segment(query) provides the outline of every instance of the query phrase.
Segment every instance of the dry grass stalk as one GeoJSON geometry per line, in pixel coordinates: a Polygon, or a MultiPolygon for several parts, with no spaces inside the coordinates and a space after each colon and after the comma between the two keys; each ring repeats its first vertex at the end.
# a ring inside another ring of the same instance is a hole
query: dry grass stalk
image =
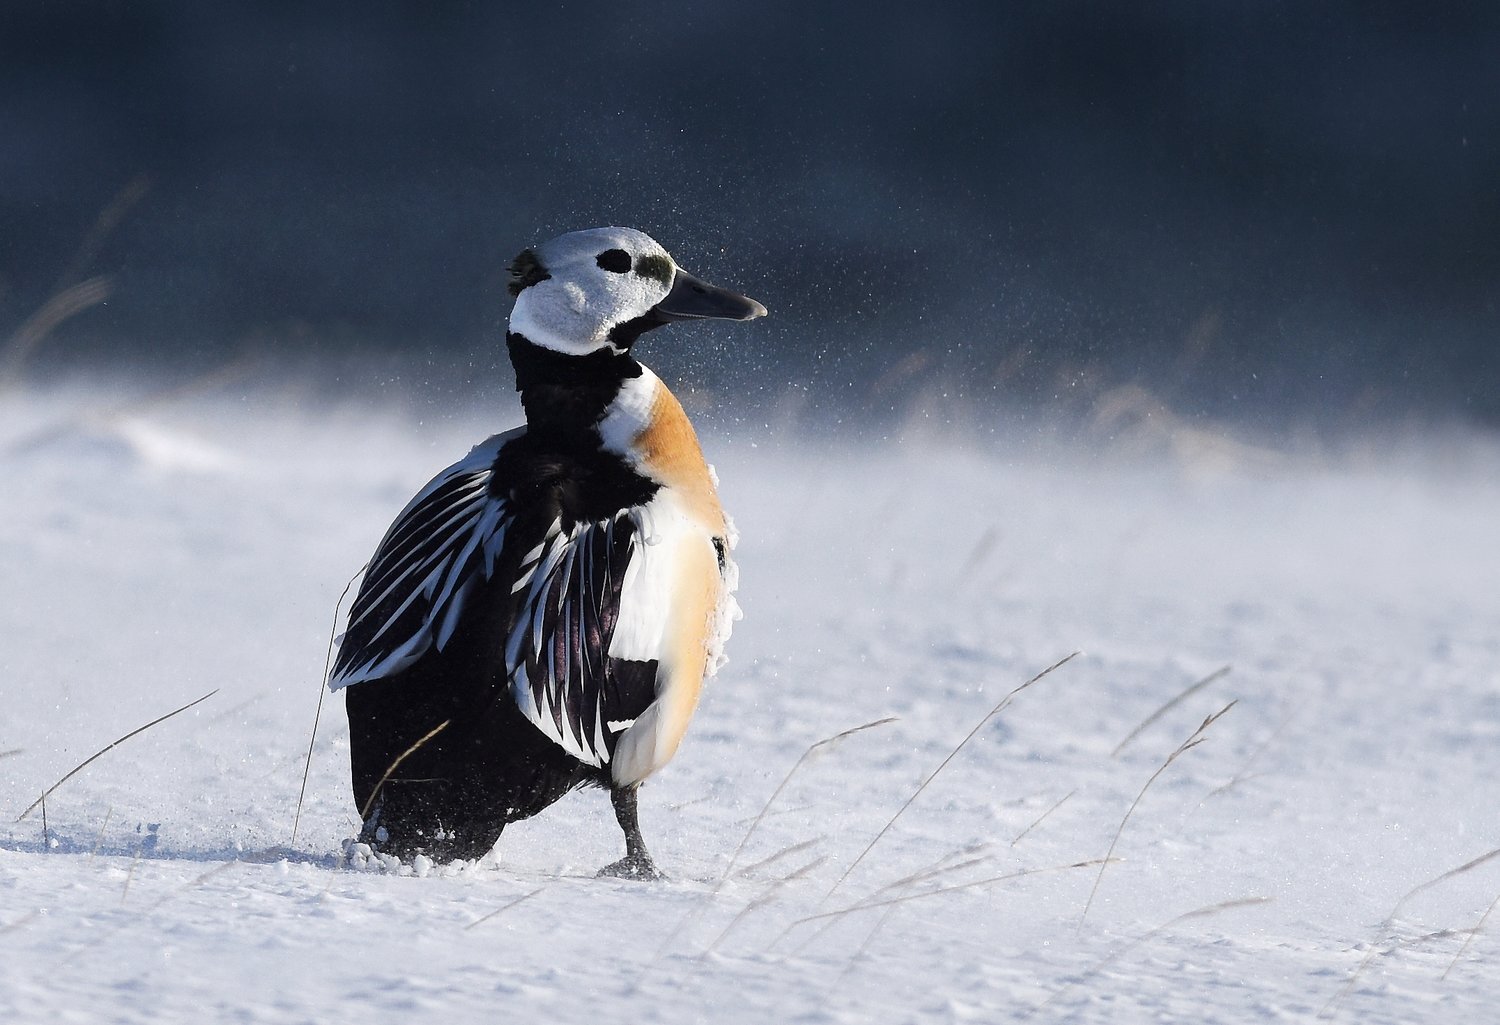
{"type": "Polygon", "coordinates": [[[14,385],[26,360],[54,329],[70,318],[107,300],[112,288],[111,280],[106,276],[96,276],[56,292],[15,331],[0,354],[0,389],[14,385]]]}
{"type": "Polygon", "coordinates": [[[959,872],[991,861],[991,856],[986,854],[968,858],[955,864],[944,864],[951,855],[934,865],[896,880],[876,891],[871,896],[877,896],[935,878],[959,872]]]}
{"type": "Polygon", "coordinates": [[[748,825],[760,817],[767,818],[795,814],[801,812],[812,810],[815,806],[809,802],[808,804],[796,805],[780,808],[773,812],[765,812],[763,816],[759,813],[755,816],[749,816],[736,820],[731,824],[736,828],[748,825]]]}
{"type": "Polygon", "coordinates": [[[1135,939],[1118,951],[1099,961],[1083,971],[1080,976],[1025,1013],[1022,1018],[1030,1017],[1068,992],[1082,984],[1082,980],[1097,974],[1121,959],[1140,946],[1182,923],[1193,919],[1208,917],[1232,910],[1269,904],[1273,898],[1262,896],[1254,896],[1226,901],[1196,909],[1178,916],[1135,939]]]}
{"type": "Polygon", "coordinates": [[[962,587],[977,573],[996,548],[1001,536],[999,528],[991,523],[981,534],[963,562],[962,567],[955,581],[955,587],[962,587]]]}
{"type": "Polygon", "coordinates": [[[97,853],[105,831],[109,823],[112,813],[112,805],[107,807],[106,814],[96,835],[88,858],[92,860],[97,853]]]}
{"type": "Polygon", "coordinates": [[[543,892],[547,887],[540,887],[501,906],[464,927],[465,931],[470,930],[488,921],[543,892]]]}
{"type": "Polygon", "coordinates": [[[1111,758],[1117,758],[1125,748],[1142,733],[1179,705],[1203,689],[1231,672],[1231,666],[1226,665],[1194,683],[1160,707],[1143,721],[1123,739],[1111,753],[1111,758]]]}
{"type": "MultiPolygon", "coordinates": [[[[1478,930],[1478,926],[1465,929],[1442,929],[1426,933],[1407,939],[1395,938],[1382,947],[1380,942],[1371,945],[1371,949],[1360,965],[1361,970],[1368,964],[1378,959],[1387,957],[1399,951],[1413,948],[1421,945],[1452,938],[1461,935],[1466,936],[1465,948],[1478,930]]],[[[1347,995],[1349,987],[1345,987],[1319,1011],[1317,1017],[1324,1018],[1331,1017],[1337,1003],[1347,995]]],[[[1444,974],[1441,978],[1446,978],[1447,970],[1444,974]]]]}
{"type": "Polygon", "coordinates": [[[1076,788],[1065,795],[1029,825],[1011,841],[1010,846],[1015,847],[1024,837],[1028,835],[1072,797],[1077,792],[1076,788]]]}
{"type": "Polygon", "coordinates": [[[739,877],[747,877],[785,858],[808,849],[826,840],[826,835],[821,835],[789,846],[761,860],[739,869],[735,874],[739,877]]]}
{"type": "Polygon", "coordinates": [[[124,220],[129,211],[145,197],[150,190],[152,182],[149,175],[139,174],[126,183],[99,214],[88,232],[84,237],[68,266],[53,287],[55,293],[73,283],[97,257],[105,242],[124,220]]]}
{"type": "Polygon", "coordinates": [[[144,844],[138,844],[127,873],[122,889],[121,903],[122,905],[126,902],[135,871],[144,854],[144,844]]]}
{"type": "Polygon", "coordinates": [[[29,432],[0,446],[0,455],[17,455],[36,450],[68,436],[81,428],[89,426],[104,427],[117,423],[133,413],[143,412],[192,395],[221,387],[247,376],[258,364],[258,358],[250,354],[245,354],[217,369],[187,381],[102,410],[84,412],[29,432]]]}
{"type": "Polygon", "coordinates": [[[244,863],[237,860],[232,860],[220,864],[196,877],[187,883],[168,892],[148,907],[142,914],[149,915],[155,912],[168,902],[185,893],[202,885],[212,878],[225,872],[230,869],[244,863]]]}
{"type": "Polygon", "coordinates": [[[690,807],[709,802],[713,799],[711,795],[705,794],[689,800],[668,805],[668,811],[675,813],[690,807]]]}
{"type": "Polygon", "coordinates": [[[1092,859],[1086,861],[1050,867],[1023,869],[1000,875],[911,894],[878,900],[863,901],[851,906],[833,911],[818,913],[796,920],[793,926],[815,921],[846,916],[860,911],[882,907],[887,907],[950,893],[973,889],[1039,874],[1105,865],[1105,859],[1092,859]]]}
{"type": "Polygon", "coordinates": [[[80,282],[76,280],[98,255],[104,243],[124,219],[129,210],[145,196],[150,187],[150,177],[139,174],[124,186],[101,212],[84,238],[67,267],[54,286],[51,297],[18,328],[0,354],[0,390],[14,384],[26,359],[61,323],[108,298],[113,284],[108,276],[99,276],[80,282]]]}
{"type": "Polygon", "coordinates": [[[1445,980],[1463,957],[1476,937],[1483,929],[1491,914],[1500,903],[1500,895],[1497,895],[1473,928],[1469,930],[1464,942],[1440,978],[1445,980]]]}
{"type": "Polygon", "coordinates": [[[802,767],[816,755],[829,750],[839,742],[853,735],[894,722],[895,717],[886,717],[845,730],[814,743],[804,751],[772,793],[753,820],[733,853],[726,867],[708,894],[691,908],[657,948],[643,970],[643,974],[656,964],[673,942],[701,911],[705,904],[719,893],[736,866],[739,858],[751,837],[767,815],[774,803],[802,767]]]}
{"type": "Polygon", "coordinates": [[[391,777],[398,767],[410,756],[435,737],[450,725],[451,720],[446,720],[430,731],[398,756],[384,772],[369,796],[360,812],[361,821],[367,820],[369,812],[384,785],[391,777]]]}
{"type": "Polygon", "coordinates": [[[0,928],[0,936],[12,931],[20,928],[40,916],[40,911],[34,910],[21,916],[14,921],[0,928]]]}
{"type": "Polygon", "coordinates": [[[784,889],[793,882],[806,877],[827,861],[826,856],[820,856],[778,880],[764,892],[739,911],[713,941],[709,943],[699,957],[704,957],[713,952],[739,923],[755,911],[767,905],[784,889]]]}
{"type": "Polygon", "coordinates": [[[852,972],[857,964],[863,959],[878,933],[882,930],[890,918],[896,912],[896,907],[887,907],[875,923],[841,972],[836,981],[840,983],[852,972]]]}
{"type": "MultiPolygon", "coordinates": [[[[866,897],[866,901],[880,898],[885,895],[928,880],[966,870],[989,861],[991,856],[974,857],[952,865],[945,864],[953,857],[974,852],[986,845],[978,845],[969,849],[950,853],[933,865],[887,884],[866,897]]],[[[837,924],[838,919],[830,919],[807,937],[785,956],[794,956],[814,942],[837,924]]],[[[766,950],[774,949],[799,923],[794,921],[779,933],[766,950]]]]}
{"type": "Polygon", "coordinates": [[[1078,925],[1081,928],[1096,896],[1105,871],[1126,825],[1150,786],[1181,756],[1204,741],[1206,732],[1214,723],[1228,712],[1238,701],[1232,701],[1217,712],[1206,717],[1193,733],[1169,755],[1145,783],[1125,813],[1114,835],[1100,867],[1078,925]]]}
{"type": "Polygon", "coordinates": [[[1252,753],[1242,766],[1228,782],[1209,792],[1199,803],[1199,808],[1209,800],[1226,792],[1243,782],[1256,778],[1262,774],[1252,774],[1251,770],[1261,757],[1283,733],[1295,718],[1296,712],[1287,715],[1278,726],[1252,753]]]}
{"type": "Polygon", "coordinates": [[[1339,1002],[1352,991],[1362,973],[1375,958],[1380,955],[1380,944],[1388,934],[1394,922],[1409,901],[1424,892],[1483,865],[1500,856],[1500,848],[1496,848],[1439,875],[1413,888],[1401,897],[1377,929],[1377,940],[1371,944],[1368,952],[1351,973],[1345,983],[1318,1012],[1318,1017],[1328,1017],[1339,1002]]]}
{"type": "Polygon", "coordinates": [[[325,664],[319,689],[319,696],[304,766],[294,818],[294,823],[289,847],[295,846],[310,768],[318,728],[332,662],[332,654],[342,605],[354,583],[368,568],[367,562],[356,574],[349,579],[337,600],[325,656],[325,664]]]}
{"type": "Polygon", "coordinates": [[[193,707],[218,693],[218,688],[122,736],[80,763],[44,791],[38,799],[17,817],[16,822],[22,821],[50,795],[69,779],[110,750],[139,734],[193,707]]]}
{"type": "MultiPolygon", "coordinates": [[[[212,878],[244,862],[232,860],[220,864],[196,877],[192,880],[168,892],[131,919],[132,923],[140,921],[153,914],[168,902],[185,893],[202,885],[212,878]]],[[[116,935],[124,929],[128,923],[122,923],[102,934],[95,934],[91,940],[76,948],[60,962],[60,966],[67,966],[86,951],[97,947],[110,937],[116,935]]],[[[130,873],[127,877],[125,891],[122,895],[122,904],[124,903],[136,862],[132,862],[130,873]]],[[[139,848],[136,856],[138,862],[140,854],[139,848]]]]}
{"type": "Polygon", "coordinates": [[[895,717],[884,717],[840,732],[810,745],[803,753],[771,795],[753,821],[733,853],[727,867],[721,875],[711,894],[717,894],[737,863],[742,852],[771,807],[802,766],[815,756],[825,752],[844,739],[867,730],[895,722],[895,717]]]}
{"type": "Polygon", "coordinates": [[[907,799],[850,865],[843,872],[824,896],[824,902],[833,895],[855,869],[868,855],[912,804],[971,740],[993,719],[1008,707],[1017,695],[1082,653],[1074,651],[1041,671],[1005,695],[948,754],[907,799]]]}

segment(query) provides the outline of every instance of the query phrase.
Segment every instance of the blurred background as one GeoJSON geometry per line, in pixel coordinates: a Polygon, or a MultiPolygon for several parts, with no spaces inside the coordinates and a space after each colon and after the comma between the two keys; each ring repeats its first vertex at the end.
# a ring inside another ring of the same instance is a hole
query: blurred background
{"type": "Polygon", "coordinates": [[[0,30],[0,378],[38,382],[145,368],[171,379],[213,374],[248,353],[333,395],[369,392],[422,406],[510,392],[503,347],[506,263],[522,247],[568,229],[618,222],[650,231],[690,270],[765,301],[771,320],[650,337],[648,360],[746,417],[792,416],[825,424],[963,419],[1064,409],[1107,421],[1154,416],[1269,433],[1300,427],[1331,433],[1377,425],[1500,421],[1500,6],[1355,3],[836,4],[705,0],[691,5],[61,2],[7,6],[0,30]]]}

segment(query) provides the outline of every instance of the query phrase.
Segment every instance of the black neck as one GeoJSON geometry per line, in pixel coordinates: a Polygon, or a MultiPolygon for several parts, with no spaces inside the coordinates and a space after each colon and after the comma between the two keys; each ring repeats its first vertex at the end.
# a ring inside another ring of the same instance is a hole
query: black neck
{"type": "Polygon", "coordinates": [[[596,425],[624,381],[642,375],[642,366],[628,354],[606,349],[581,356],[566,355],[538,346],[519,334],[507,333],[507,345],[529,426],[538,429],[572,432],[592,429],[596,425]]]}

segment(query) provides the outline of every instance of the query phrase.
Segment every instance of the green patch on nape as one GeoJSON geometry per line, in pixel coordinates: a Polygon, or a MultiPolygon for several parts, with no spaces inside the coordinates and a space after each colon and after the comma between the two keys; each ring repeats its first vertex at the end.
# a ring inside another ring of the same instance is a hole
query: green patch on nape
{"type": "Polygon", "coordinates": [[[508,291],[512,297],[518,296],[522,290],[541,281],[550,279],[551,276],[534,251],[528,248],[520,253],[512,262],[509,267],[511,279],[508,285],[508,291]]]}
{"type": "Polygon", "coordinates": [[[637,275],[657,280],[667,287],[671,286],[675,272],[672,262],[666,256],[657,254],[642,255],[636,260],[635,269],[637,275]]]}

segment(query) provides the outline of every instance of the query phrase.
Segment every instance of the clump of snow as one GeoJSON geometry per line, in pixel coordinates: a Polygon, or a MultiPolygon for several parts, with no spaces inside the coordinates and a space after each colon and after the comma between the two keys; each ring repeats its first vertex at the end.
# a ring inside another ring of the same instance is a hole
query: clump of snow
{"type": "Polygon", "coordinates": [[[231,404],[203,397],[148,411],[104,449],[70,427],[91,397],[73,392],[0,404],[0,637],[0,806],[13,821],[49,784],[126,732],[217,687],[214,698],[117,746],[65,783],[0,838],[0,1015],[9,1020],[489,1020],[596,1021],[600,1013],[659,1021],[1020,1020],[1200,1021],[1305,1020],[1320,1011],[1358,1023],[1486,1020],[1500,992],[1491,970],[1500,925],[1473,932],[1500,889],[1500,857],[1426,885],[1500,847],[1500,826],[1484,781],[1500,776],[1500,442],[1440,437],[1328,457],[1238,458],[1224,445],[1206,463],[1184,448],[1158,458],[1039,448],[999,436],[981,446],[805,445],[798,438],[704,436],[739,527],[744,615],[677,758],[642,791],[642,828],[669,881],[648,885],[592,877],[622,846],[605,797],[585,792],[506,830],[494,855],[468,865],[399,864],[356,842],[341,700],[320,690],[337,598],[416,487],[515,415],[431,425],[358,407],[312,415],[265,393],[231,404]],[[1086,653],[1028,689],[973,737],[841,883],[837,880],[1005,692],[1075,648],[1086,653]],[[324,705],[295,844],[290,842],[308,741],[320,697],[324,705]],[[790,771],[819,739],[891,715],[898,721],[854,735],[790,771]],[[1238,699],[1197,744],[1154,775],[1209,714],[1238,699]],[[1223,673],[1120,743],[1173,699],[1227,665],[1223,673]]]}

